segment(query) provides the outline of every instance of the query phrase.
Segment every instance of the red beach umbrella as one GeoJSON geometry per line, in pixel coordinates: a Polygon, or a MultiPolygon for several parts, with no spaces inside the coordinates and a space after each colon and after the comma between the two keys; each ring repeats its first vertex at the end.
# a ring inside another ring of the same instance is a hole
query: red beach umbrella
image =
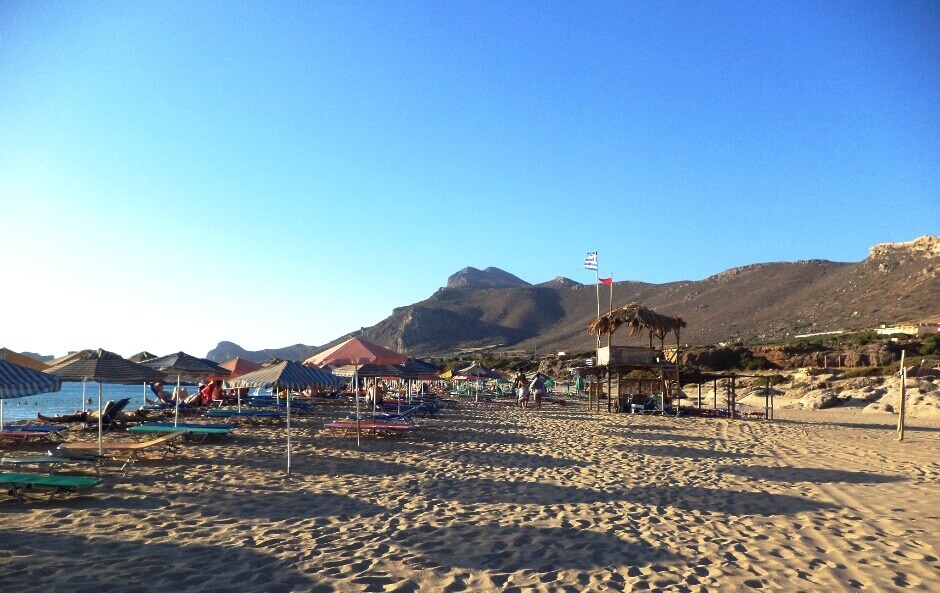
{"type": "Polygon", "coordinates": [[[369,364],[382,365],[390,364],[395,365],[404,364],[407,360],[406,356],[360,338],[350,338],[350,339],[309,358],[304,363],[305,365],[328,366],[354,366],[353,380],[356,409],[357,437],[357,448],[360,443],[360,429],[358,383],[358,369],[363,365],[369,364]]]}

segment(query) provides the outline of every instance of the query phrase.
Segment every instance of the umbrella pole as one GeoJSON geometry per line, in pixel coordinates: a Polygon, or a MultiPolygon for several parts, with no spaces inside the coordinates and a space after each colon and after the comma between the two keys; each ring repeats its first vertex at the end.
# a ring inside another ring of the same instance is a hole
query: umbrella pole
{"type": "Polygon", "coordinates": [[[100,380],[98,383],[98,455],[103,456],[103,429],[102,406],[102,384],[100,380]]]}
{"type": "Polygon", "coordinates": [[[177,384],[175,401],[174,420],[174,427],[178,426],[179,407],[179,403],[181,392],[181,377],[178,373],[177,384]]]}
{"type": "Polygon", "coordinates": [[[241,388],[236,388],[237,398],[237,409],[238,413],[241,413],[241,388]]]}
{"type": "Polygon", "coordinates": [[[360,415],[358,393],[359,390],[358,385],[358,365],[354,369],[354,395],[356,410],[356,425],[357,447],[358,449],[360,446],[360,415]]]}
{"type": "Polygon", "coordinates": [[[0,398],[0,431],[3,431],[4,426],[3,413],[4,400],[0,398]]]}
{"type": "Polygon", "coordinates": [[[84,378],[83,377],[82,384],[82,396],[81,411],[84,413],[86,410],[86,382],[84,378]]]}
{"type": "MultiPolygon", "coordinates": [[[[286,420],[287,442],[287,476],[290,476],[291,472],[291,443],[290,439],[291,435],[290,428],[290,391],[288,389],[286,399],[286,420]]],[[[277,385],[275,385],[275,389],[277,389],[277,385]]]]}

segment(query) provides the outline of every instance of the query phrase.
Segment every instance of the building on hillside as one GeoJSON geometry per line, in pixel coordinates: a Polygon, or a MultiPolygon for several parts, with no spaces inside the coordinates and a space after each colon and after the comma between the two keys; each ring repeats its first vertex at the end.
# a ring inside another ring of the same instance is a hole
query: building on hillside
{"type": "Polygon", "coordinates": [[[883,324],[875,330],[877,334],[891,336],[889,335],[901,334],[913,337],[922,337],[929,334],[936,334],[940,333],[940,323],[930,323],[923,322],[919,323],[903,324],[890,327],[883,324]]]}

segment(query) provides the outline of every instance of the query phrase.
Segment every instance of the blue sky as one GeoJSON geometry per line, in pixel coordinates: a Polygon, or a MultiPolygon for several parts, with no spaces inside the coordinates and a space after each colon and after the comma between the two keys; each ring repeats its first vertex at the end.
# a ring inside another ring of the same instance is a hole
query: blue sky
{"type": "Polygon", "coordinates": [[[202,353],[227,338],[251,349],[324,341],[383,319],[392,309],[427,297],[459,268],[497,266],[535,283],[561,274],[587,283],[593,276],[580,266],[586,251],[599,250],[602,275],[656,282],[700,278],[746,263],[817,258],[858,262],[873,244],[940,232],[940,9],[934,2],[730,2],[622,3],[278,2],[4,3],[0,5],[0,216],[5,249],[4,270],[21,280],[2,289],[12,315],[0,330],[2,346],[57,354],[82,347],[105,347],[127,355],[142,349],[202,353]]]}

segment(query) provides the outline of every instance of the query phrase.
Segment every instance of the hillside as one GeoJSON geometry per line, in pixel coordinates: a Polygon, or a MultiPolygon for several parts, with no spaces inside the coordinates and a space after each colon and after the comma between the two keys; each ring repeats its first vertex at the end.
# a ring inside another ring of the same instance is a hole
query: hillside
{"type": "MultiPolygon", "coordinates": [[[[940,318],[940,237],[923,237],[913,242],[875,245],[863,262],[845,263],[817,260],[757,264],[731,269],[702,280],[665,283],[621,282],[613,284],[615,307],[637,300],[662,313],[681,316],[689,323],[681,342],[696,345],[722,342],[779,340],[797,334],[870,328],[879,324],[940,318]]],[[[447,285],[423,301],[395,309],[388,318],[362,332],[366,338],[410,354],[422,356],[448,354],[461,349],[487,347],[516,350],[592,349],[595,341],[585,328],[596,315],[595,288],[561,277],[533,286],[498,268],[465,268],[448,279],[447,285]]],[[[285,349],[262,351],[267,354],[300,359],[315,348],[298,345],[285,349]],[[273,353],[296,349],[297,357],[273,353]]],[[[614,335],[615,343],[627,343],[626,333],[614,335]]],[[[256,360],[260,354],[241,352],[236,355],[256,360]]],[[[217,349],[209,357],[217,360],[217,349]]]]}

